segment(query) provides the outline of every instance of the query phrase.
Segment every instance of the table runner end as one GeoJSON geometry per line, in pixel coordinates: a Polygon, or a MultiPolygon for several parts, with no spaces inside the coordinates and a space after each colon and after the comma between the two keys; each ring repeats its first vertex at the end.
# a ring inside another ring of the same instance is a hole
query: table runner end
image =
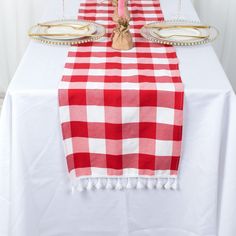
{"type": "Polygon", "coordinates": [[[178,190],[178,181],[176,176],[173,176],[169,177],[165,177],[167,178],[159,177],[113,177],[109,178],[105,177],[91,177],[87,178],[81,177],[83,178],[73,178],[71,181],[71,192],[73,195],[76,190],[79,192],[97,190],[115,190],[122,191],[120,190],[138,189],[136,190],[147,189],[151,190],[153,189],[174,190],[178,190]]]}

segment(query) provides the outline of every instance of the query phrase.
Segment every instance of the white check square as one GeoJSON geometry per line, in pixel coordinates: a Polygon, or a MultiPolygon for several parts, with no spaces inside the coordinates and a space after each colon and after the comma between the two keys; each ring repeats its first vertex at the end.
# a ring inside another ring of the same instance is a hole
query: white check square
{"type": "Polygon", "coordinates": [[[100,82],[87,82],[86,85],[86,89],[104,89],[104,83],[100,82]]]}
{"type": "Polygon", "coordinates": [[[126,69],[128,70],[123,70],[121,71],[121,75],[122,77],[133,76],[138,75],[138,70],[136,69],[126,69]]]}
{"type": "Polygon", "coordinates": [[[125,123],[134,123],[139,122],[139,112],[140,108],[138,107],[122,107],[122,121],[123,125],[125,123]]]}
{"type": "Polygon", "coordinates": [[[139,139],[137,138],[134,138],[130,139],[123,139],[122,146],[122,154],[132,154],[139,153],[139,139]]]}
{"type": "Polygon", "coordinates": [[[61,123],[68,122],[71,120],[70,115],[70,113],[69,106],[60,106],[59,110],[60,114],[61,123]]]}
{"type": "Polygon", "coordinates": [[[137,64],[137,58],[122,57],[121,60],[122,64],[137,64]]]}
{"type": "Polygon", "coordinates": [[[127,168],[123,169],[123,175],[126,176],[135,177],[133,176],[138,176],[139,172],[139,170],[135,168],[127,168]]]}
{"type": "Polygon", "coordinates": [[[97,176],[106,176],[107,174],[107,169],[105,168],[91,167],[91,169],[92,175],[97,176]]]}
{"type": "Polygon", "coordinates": [[[175,85],[172,83],[157,83],[157,89],[163,91],[175,91],[175,85]]]}
{"type": "Polygon", "coordinates": [[[162,69],[164,70],[154,70],[154,76],[158,76],[156,77],[161,76],[171,76],[171,71],[170,70],[166,70],[162,69]]]}
{"type": "Polygon", "coordinates": [[[104,124],[105,120],[105,110],[103,106],[98,106],[88,105],[87,108],[87,121],[90,122],[103,122],[104,124]]]}
{"type": "Polygon", "coordinates": [[[73,146],[72,139],[70,138],[66,139],[65,138],[64,143],[67,155],[73,154],[73,146]]]}
{"type": "Polygon", "coordinates": [[[173,151],[173,141],[161,140],[156,140],[156,151],[155,149],[156,156],[171,156],[173,151]]]}
{"type": "Polygon", "coordinates": [[[161,107],[158,107],[157,110],[156,122],[158,123],[169,124],[173,125],[174,123],[174,109],[161,107]]]}
{"type": "Polygon", "coordinates": [[[91,57],[90,60],[90,64],[95,63],[93,64],[100,63],[105,63],[106,62],[106,58],[102,57],[91,57]]]}
{"type": "Polygon", "coordinates": [[[123,82],[121,85],[121,89],[124,90],[139,90],[140,88],[140,84],[138,83],[133,83],[123,82]]]}
{"type": "Polygon", "coordinates": [[[88,72],[88,76],[105,76],[105,70],[103,69],[89,69],[88,72]]]}
{"type": "Polygon", "coordinates": [[[101,139],[89,138],[89,147],[90,153],[92,153],[105,154],[106,152],[106,144],[105,139],[101,139]]]}

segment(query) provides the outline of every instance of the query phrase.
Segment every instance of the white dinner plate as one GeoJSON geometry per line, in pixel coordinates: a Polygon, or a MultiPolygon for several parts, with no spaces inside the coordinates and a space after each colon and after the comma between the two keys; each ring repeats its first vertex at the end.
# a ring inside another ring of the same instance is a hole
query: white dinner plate
{"type": "Polygon", "coordinates": [[[72,21],[66,20],[64,21],[56,21],[46,22],[39,25],[37,32],[39,34],[63,34],[60,36],[41,36],[48,39],[68,40],[81,38],[90,35],[94,34],[96,31],[96,25],[86,21],[72,21]],[[87,25],[89,26],[81,29],[79,28],[85,26],[87,25]],[[50,27],[46,26],[42,26],[45,25],[50,25],[50,27]]]}
{"type": "Polygon", "coordinates": [[[48,22],[39,23],[35,25],[30,28],[28,33],[29,37],[33,39],[41,42],[46,44],[57,45],[76,45],[85,43],[95,41],[99,39],[105,35],[106,31],[105,27],[95,22],[83,20],[78,20],[56,20],[48,22]],[[89,27],[83,27],[87,25],[89,27]]]}
{"type": "Polygon", "coordinates": [[[218,30],[213,26],[204,25],[199,22],[183,21],[160,21],[158,22],[153,22],[142,27],[140,32],[142,36],[150,41],[168,45],[187,46],[202,44],[210,42],[216,39],[218,35],[218,30]]]}
{"type": "Polygon", "coordinates": [[[154,28],[150,29],[150,33],[153,37],[161,39],[168,39],[169,41],[178,42],[182,42],[195,41],[200,39],[196,37],[205,37],[201,39],[204,39],[209,37],[209,34],[208,29],[188,28],[178,28],[172,27],[174,28],[159,29],[161,28],[154,28]]]}

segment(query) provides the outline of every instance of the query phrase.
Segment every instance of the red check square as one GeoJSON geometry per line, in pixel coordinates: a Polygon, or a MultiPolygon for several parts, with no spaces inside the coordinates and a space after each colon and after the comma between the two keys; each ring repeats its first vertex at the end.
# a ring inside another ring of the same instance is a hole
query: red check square
{"type": "Polygon", "coordinates": [[[157,91],[155,90],[141,90],[140,93],[140,106],[148,106],[148,107],[152,106],[156,107],[157,105],[157,91]]]}

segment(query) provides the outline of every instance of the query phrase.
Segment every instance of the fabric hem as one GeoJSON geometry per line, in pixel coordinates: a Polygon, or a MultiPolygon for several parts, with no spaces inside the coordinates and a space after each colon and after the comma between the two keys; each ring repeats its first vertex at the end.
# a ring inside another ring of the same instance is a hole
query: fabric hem
{"type": "Polygon", "coordinates": [[[136,189],[150,189],[177,190],[178,188],[178,181],[176,176],[159,177],[155,176],[134,177],[114,176],[104,177],[98,176],[100,177],[95,177],[91,176],[93,177],[75,177],[71,178],[71,192],[72,194],[76,190],[80,192],[88,190],[98,190],[102,189],[107,190],[115,190],[136,189]]]}

